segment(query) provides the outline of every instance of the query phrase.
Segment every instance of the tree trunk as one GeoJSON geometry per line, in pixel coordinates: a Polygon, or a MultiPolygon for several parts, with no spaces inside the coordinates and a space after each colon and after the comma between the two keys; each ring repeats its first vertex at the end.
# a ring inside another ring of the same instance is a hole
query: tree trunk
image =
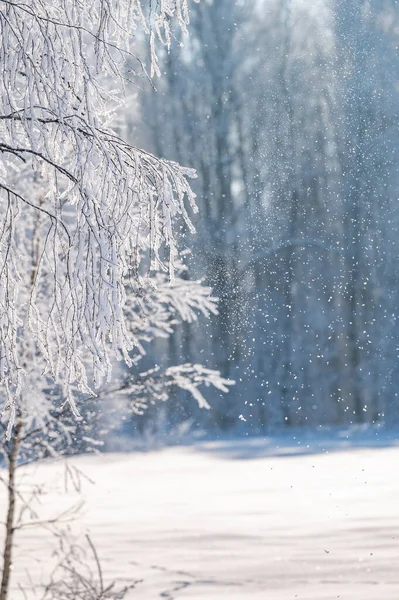
{"type": "Polygon", "coordinates": [[[14,522],[16,499],[15,478],[22,426],[22,421],[18,420],[14,430],[14,434],[10,442],[8,469],[8,502],[7,517],[5,526],[6,530],[3,554],[3,569],[1,581],[0,596],[0,600],[7,600],[8,596],[12,563],[12,554],[14,539],[14,522]]]}

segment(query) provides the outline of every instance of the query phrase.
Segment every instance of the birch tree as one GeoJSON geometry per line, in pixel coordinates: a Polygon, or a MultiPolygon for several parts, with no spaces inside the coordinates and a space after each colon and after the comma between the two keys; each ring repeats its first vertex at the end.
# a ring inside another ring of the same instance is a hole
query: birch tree
{"type": "Polygon", "coordinates": [[[116,133],[115,115],[122,110],[125,80],[160,75],[155,45],[170,47],[173,22],[185,35],[189,9],[185,0],[158,3],[155,7],[133,0],[111,3],[101,0],[83,3],[77,0],[35,1],[30,4],[0,0],[0,54],[4,75],[0,83],[0,384],[2,445],[0,451],[7,470],[8,501],[0,598],[8,598],[18,506],[16,471],[21,464],[49,456],[58,457],[66,452],[91,450],[101,436],[101,402],[118,394],[127,394],[129,409],[140,413],[156,401],[166,401],[175,386],[189,392],[201,407],[210,407],[199,389],[205,385],[225,391],[230,383],[217,372],[197,364],[174,365],[161,372],[155,363],[150,370],[138,367],[150,343],[158,337],[168,337],[179,322],[188,322],[217,313],[217,301],[202,280],[187,281],[186,267],[179,258],[177,233],[183,223],[193,233],[190,215],[198,209],[187,179],[195,175],[193,170],[157,157],[130,144],[116,133]],[[135,53],[140,30],[146,36],[150,51],[149,70],[135,53]],[[110,380],[115,359],[135,368],[136,373],[110,380]],[[126,77],[126,64],[132,65],[126,77]]]}

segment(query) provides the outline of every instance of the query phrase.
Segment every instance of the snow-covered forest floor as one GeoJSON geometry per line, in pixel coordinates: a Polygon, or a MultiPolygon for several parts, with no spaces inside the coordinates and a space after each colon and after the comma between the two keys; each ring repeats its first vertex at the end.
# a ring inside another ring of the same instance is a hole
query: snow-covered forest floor
{"type": "MultiPolygon", "coordinates": [[[[120,581],[143,579],[127,597],[131,599],[228,600],[397,600],[399,596],[399,439],[393,435],[365,432],[346,438],[345,434],[279,437],[232,441],[207,442],[155,451],[73,458],[70,462],[95,482],[83,482],[83,495],[86,503],[78,519],[70,525],[75,532],[89,531],[101,558],[106,578],[120,581]]],[[[45,529],[28,528],[18,533],[13,580],[12,599],[23,597],[17,589],[18,584],[28,585],[27,571],[35,582],[43,579],[51,564],[51,547],[54,542],[45,529]]],[[[65,473],[60,463],[47,463],[26,468],[22,475],[25,491],[33,481],[49,491],[41,499],[40,514],[44,519],[55,516],[79,499],[80,493],[64,491],[65,473]]],[[[5,489],[0,496],[1,510],[5,510],[5,489]]],[[[30,589],[27,598],[36,598],[30,589]]]]}

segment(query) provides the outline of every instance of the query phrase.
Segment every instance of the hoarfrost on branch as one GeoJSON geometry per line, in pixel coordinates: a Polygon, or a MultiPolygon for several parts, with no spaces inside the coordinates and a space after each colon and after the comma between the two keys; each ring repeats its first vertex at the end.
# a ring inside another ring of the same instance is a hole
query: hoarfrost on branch
{"type": "MultiPolygon", "coordinates": [[[[132,350],[142,351],[141,342],[160,334],[170,334],[170,310],[184,320],[191,320],[196,312],[215,312],[215,302],[199,281],[182,294],[182,286],[189,284],[173,276],[178,254],[175,225],[182,220],[193,230],[187,210],[196,211],[195,199],[186,178],[195,176],[194,171],[156,157],[125,142],[110,126],[115,111],[123,105],[124,80],[146,75],[145,66],[134,53],[141,30],[150,38],[151,72],[158,74],[156,43],[170,46],[172,21],[185,32],[189,20],[186,0],[163,1],[147,5],[139,0],[95,1],[66,0],[21,2],[0,0],[0,60],[3,67],[0,89],[0,381],[6,392],[5,408],[11,411],[11,424],[22,401],[27,409],[37,411],[32,386],[54,381],[77,415],[74,391],[89,393],[110,378],[113,357],[132,363],[132,350]],[[127,70],[127,65],[137,65],[137,72],[127,70]]],[[[195,373],[181,369],[173,375],[203,403],[196,391],[195,373]]]]}

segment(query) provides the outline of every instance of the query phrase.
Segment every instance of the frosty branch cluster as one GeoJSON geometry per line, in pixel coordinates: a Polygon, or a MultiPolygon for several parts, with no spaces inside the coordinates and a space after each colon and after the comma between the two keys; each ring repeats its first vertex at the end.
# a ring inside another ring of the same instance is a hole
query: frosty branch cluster
{"type": "Polygon", "coordinates": [[[205,313],[214,310],[214,300],[207,300],[208,290],[199,284],[182,294],[181,284],[174,283],[174,268],[178,253],[174,224],[184,222],[193,230],[185,205],[196,211],[194,196],[186,180],[195,172],[156,157],[125,142],[109,127],[116,108],[121,105],[127,58],[144,74],[146,69],[135,52],[138,32],[143,30],[149,39],[152,72],[157,73],[156,43],[170,45],[172,21],[185,32],[188,21],[187,0],[167,0],[146,4],[139,0],[95,1],[67,0],[21,2],[0,0],[0,58],[4,74],[0,82],[0,377],[12,418],[21,402],[35,403],[24,391],[29,372],[57,383],[63,396],[77,413],[73,391],[89,392],[110,377],[113,356],[130,364],[132,348],[142,352],[141,341],[161,332],[170,334],[170,310],[190,321],[196,309],[205,313]],[[169,300],[158,302],[156,295],[168,293],[169,300]],[[167,289],[166,274],[171,283],[167,289]]]}

